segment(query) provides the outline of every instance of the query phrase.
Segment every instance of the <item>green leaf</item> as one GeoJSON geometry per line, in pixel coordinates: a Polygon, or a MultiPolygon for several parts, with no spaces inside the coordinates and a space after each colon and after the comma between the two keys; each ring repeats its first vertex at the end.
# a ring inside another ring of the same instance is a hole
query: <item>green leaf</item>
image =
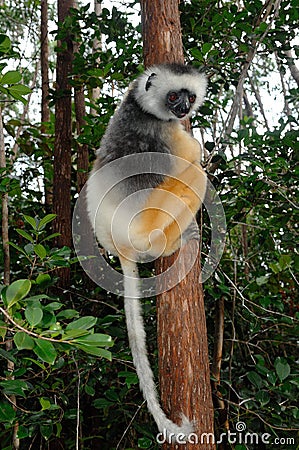
{"type": "Polygon", "coordinates": [[[43,317],[43,311],[40,307],[36,306],[27,306],[25,310],[25,316],[29,324],[33,327],[40,323],[43,317]]]}
{"type": "Polygon", "coordinates": [[[0,384],[3,388],[3,392],[8,395],[17,395],[25,398],[26,396],[24,392],[24,391],[29,389],[27,385],[24,381],[20,380],[4,380],[6,381],[1,381],[0,384]]]}
{"type": "Polygon", "coordinates": [[[282,381],[288,377],[290,373],[290,367],[286,360],[284,358],[278,357],[277,357],[274,363],[274,366],[276,370],[276,372],[280,380],[281,381],[282,381]]]}
{"type": "Polygon", "coordinates": [[[22,78],[21,74],[17,71],[9,71],[5,73],[0,81],[1,84],[15,84],[20,82],[22,78]]]}
{"type": "Polygon", "coordinates": [[[6,422],[11,423],[13,423],[14,420],[16,415],[16,412],[10,404],[8,403],[1,402],[0,405],[0,423],[6,422]]]}
{"type": "Polygon", "coordinates": [[[43,397],[39,399],[41,406],[43,411],[49,409],[51,407],[51,403],[48,398],[45,398],[43,397]]]}
{"type": "Polygon", "coordinates": [[[96,346],[101,346],[101,347],[105,346],[109,346],[109,347],[113,346],[113,342],[111,336],[105,334],[97,333],[93,333],[95,334],[90,334],[86,336],[75,339],[74,342],[87,345],[96,346]]]}
{"type": "Polygon", "coordinates": [[[37,295],[31,296],[26,298],[26,302],[27,304],[31,303],[36,302],[43,299],[48,299],[52,298],[45,294],[39,294],[37,295]]]}
{"type": "Polygon", "coordinates": [[[47,251],[45,247],[41,244],[37,244],[34,246],[34,250],[37,255],[38,256],[42,259],[44,259],[47,255],[47,251]]]}
{"type": "Polygon", "coordinates": [[[7,331],[7,325],[4,321],[0,320],[0,339],[1,337],[4,341],[7,331]]]}
{"type": "Polygon", "coordinates": [[[252,371],[247,374],[247,377],[252,384],[258,388],[261,388],[263,385],[263,381],[259,374],[253,371],[252,371]]]}
{"type": "Polygon", "coordinates": [[[18,350],[29,349],[27,350],[32,350],[34,347],[35,343],[33,338],[31,337],[26,333],[22,331],[16,333],[13,339],[16,346],[18,350]]]}
{"type": "Polygon", "coordinates": [[[17,437],[18,439],[22,439],[26,438],[30,436],[30,433],[28,428],[21,425],[19,425],[17,432],[17,437]]]}
{"type": "Polygon", "coordinates": [[[46,274],[42,273],[44,274],[39,274],[35,280],[38,285],[43,288],[44,287],[48,286],[52,281],[51,276],[48,274],[46,274]]]}
{"type": "Polygon", "coordinates": [[[26,279],[21,279],[14,282],[10,285],[8,287],[6,291],[6,296],[7,308],[11,308],[13,305],[27,296],[31,288],[31,284],[30,280],[26,279]]]}
{"type": "Polygon", "coordinates": [[[256,282],[258,286],[261,286],[268,283],[269,279],[269,276],[265,275],[267,276],[261,276],[256,278],[256,282]]]}
{"type": "Polygon", "coordinates": [[[40,424],[40,430],[41,434],[46,441],[49,440],[49,439],[53,433],[53,427],[52,423],[48,423],[50,424],[40,424]]]}
{"type": "Polygon", "coordinates": [[[289,255],[281,255],[279,259],[279,265],[283,271],[284,270],[286,269],[291,265],[292,261],[292,257],[289,255]]]}
{"type": "Polygon", "coordinates": [[[138,384],[138,377],[136,373],[137,372],[133,372],[123,371],[118,373],[118,377],[125,377],[125,382],[128,388],[130,389],[131,387],[131,385],[134,385],[138,384]]]}
{"type": "Polygon", "coordinates": [[[213,45],[210,43],[204,43],[202,47],[202,52],[204,55],[208,53],[211,49],[213,45]]]}
{"type": "Polygon", "coordinates": [[[60,318],[67,319],[72,319],[79,316],[79,314],[76,310],[72,309],[68,309],[61,311],[56,315],[57,319],[62,319],[60,318]]]}
{"type": "Polygon", "coordinates": [[[112,402],[109,400],[105,398],[96,398],[92,403],[95,408],[100,409],[104,409],[110,406],[113,406],[114,404],[114,402],[112,402]]]}
{"type": "Polygon", "coordinates": [[[15,96],[19,96],[26,95],[32,92],[30,88],[26,86],[21,84],[16,84],[18,85],[9,86],[11,87],[7,88],[11,95],[15,96]]]}
{"type": "Polygon", "coordinates": [[[110,361],[112,360],[112,356],[111,352],[105,349],[96,347],[94,346],[80,344],[76,344],[76,347],[91,355],[107,359],[110,361]]]}
{"type": "Polygon", "coordinates": [[[8,360],[9,361],[13,362],[15,365],[17,362],[17,361],[15,357],[11,354],[11,352],[5,350],[0,347],[0,356],[3,358],[8,360]]]}
{"type": "Polygon", "coordinates": [[[8,53],[11,48],[11,42],[8,36],[1,34],[0,37],[0,53],[4,53],[2,54],[8,53]]]}
{"type": "Polygon", "coordinates": [[[38,225],[37,229],[40,231],[44,229],[46,225],[55,219],[57,215],[55,214],[49,214],[47,215],[41,219],[38,225]]]}
{"type": "Polygon", "coordinates": [[[270,396],[268,392],[266,391],[260,390],[262,391],[257,392],[255,396],[255,399],[260,402],[262,406],[263,406],[269,403],[270,399],[270,396]]]}
{"type": "Polygon", "coordinates": [[[26,222],[28,222],[35,231],[37,230],[37,225],[38,227],[37,221],[32,217],[27,215],[23,215],[24,218],[26,222]]]}
{"type": "Polygon", "coordinates": [[[50,364],[54,364],[55,360],[57,356],[57,353],[53,344],[49,341],[40,338],[36,338],[35,341],[36,346],[33,349],[34,352],[41,360],[50,364]]]}
{"type": "Polygon", "coordinates": [[[93,316],[86,316],[74,321],[67,325],[66,330],[78,329],[87,330],[93,327],[97,322],[97,318],[93,316]]]}
{"type": "Polygon", "coordinates": [[[44,310],[49,311],[54,311],[60,309],[63,305],[62,303],[54,301],[54,302],[49,303],[48,305],[44,307],[44,310]]]}
{"type": "Polygon", "coordinates": [[[25,252],[21,247],[17,245],[12,242],[9,242],[9,245],[16,249],[19,252],[26,256],[27,256],[26,250],[25,252]]]}
{"type": "Polygon", "coordinates": [[[16,230],[18,233],[20,235],[31,242],[32,244],[34,241],[34,240],[31,235],[24,230],[20,229],[16,229],[16,230]]]}
{"type": "Polygon", "coordinates": [[[73,329],[75,330],[69,330],[64,333],[62,337],[63,340],[71,340],[85,335],[89,333],[87,330],[77,329],[73,329]]]}
{"type": "Polygon", "coordinates": [[[152,440],[146,437],[143,437],[138,439],[138,448],[144,449],[148,449],[152,447],[153,443],[152,440]]]}
{"type": "Polygon", "coordinates": [[[42,242],[53,239],[56,237],[60,236],[62,234],[60,233],[54,233],[50,235],[45,237],[41,242],[42,242]]]}

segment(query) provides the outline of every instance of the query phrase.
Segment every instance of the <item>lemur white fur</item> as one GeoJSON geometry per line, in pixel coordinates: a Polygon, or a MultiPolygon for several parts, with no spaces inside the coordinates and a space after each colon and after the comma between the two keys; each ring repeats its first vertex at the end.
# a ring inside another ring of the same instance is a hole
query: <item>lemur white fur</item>
{"type": "Polygon", "coordinates": [[[141,310],[137,263],[150,255],[154,258],[171,254],[181,245],[181,236],[189,227],[204,198],[206,186],[206,176],[200,165],[201,157],[201,149],[199,143],[185,131],[180,121],[189,117],[203,103],[207,82],[205,76],[192,67],[178,64],[165,64],[150,67],[131,84],[123,101],[110,122],[101,143],[94,166],[89,179],[87,189],[88,212],[98,240],[105,249],[119,257],[124,276],[124,303],[130,347],[143,394],[160,431],[172,435],[182,434],[186,436],[192,432],[192,422],[181,414],[182,422],[180,426],[168,419],[160,406],[152,371],[149,364],[146,347],[146,338],[141,310]],[[165,168],[166,175],[151,173],[143,173],[125,178],[118,172],[117,167],[108,173],[113,186],[106,194],[104,177],[96,174],[99,169],[120,158],[148,152],[170,156],[165,168]],[[177,157],[175,163],[170,159],[172,155],[177,157]],[[118,213],[117,223],[113,222],[114,216],[118,213]],[[104,199],[99,205],[99,197],[104,199]]]}

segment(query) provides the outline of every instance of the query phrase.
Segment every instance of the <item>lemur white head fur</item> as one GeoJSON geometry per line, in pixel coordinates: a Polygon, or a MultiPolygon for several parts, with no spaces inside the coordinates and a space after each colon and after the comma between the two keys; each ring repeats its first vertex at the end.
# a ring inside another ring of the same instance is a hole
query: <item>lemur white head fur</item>
{"type": "Polygon", "coordinates": [[[206,92],[207,82],[205,75],[199,72],[194,68],[190,66],[185,66],[173,64],[161,64],[163,65],[149,67],[138,79],[137,88],[135,92],[135,97],[137,102],[144,111],[153,115],[161,120],[167,121],[175,119],[181,120],[190,117],[199,107],[202,103],[206,92]],[[172,93],[175,101],[175,94],[180,94],[182,90],[186,92],[191,101],[189,103],[190,110],[180,117],[174,114],[169,107],[170,105],[167,100],[172,93]]]}

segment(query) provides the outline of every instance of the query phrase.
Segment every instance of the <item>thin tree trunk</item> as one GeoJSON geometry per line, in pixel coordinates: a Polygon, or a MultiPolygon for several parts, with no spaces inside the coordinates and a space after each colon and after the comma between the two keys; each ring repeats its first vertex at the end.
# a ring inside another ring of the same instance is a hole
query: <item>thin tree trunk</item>
{"type": "MultiPolygon", "coordinates": [[[[94,0],[94,11],[99,21],[102,13],[102,7],[101,0],[94,0]]],[[[100,51],[102,48],[102,41],[96,37],[95,38],[93,42],[93,51],[94,53],[100,51]]],[[[92,89],[92,100],[95,105],[96,100],[99,99],[100,95],[101,92],[100,87],[97,87],[92,89]]],[[[93,108],[90,109],[90,114],[96,115],[96,110],[93,108]]],[[[97,63],[100,63],[100,58],[97,58],[97,63]]]]}
{"type": "MultiPolygon", "coordinates": [[[[78,192],[80,192],[86,182],[88,177],[89,159],[89,149],[87,144],[81,144],[77,142],[77,178],[78,192]]],[[[83,86],[79,87],[81,88],[76,88],[74,96],[75,104],[76,125],[78,137],[82,132],[82,130],[86,122],[84,118],[86,115],[85,102],[85,98],[83,86]]]]}
{"type": "Polygon", "coordinates": [[[41,122],[47,122],[50,120],[49,99],[49,59],[48,36],[48,4],[47,0],[41,0],[41,66],[42,88],[41,117],[41,122]]]}
{"type": "MultiPolygon", "coordinates": [[[[221,367],[223,350],[224,330],[224,298],[220,297],[216,302],[215,321],[214,345],[211,372],[213,379],[212,383],[215,408],[218,412],[218,427],[217,427],[220,431],[224,429],[229,431],[229,426],[227,410],[226,406],[221,393],[219,390],[219,386],[221,381],[221,367]]],[[[219,444],[219,450],[225,449],[225,444],[219,444]]]]}
{"type": "MultiPolygon", "coordinates": [[[[53,210],[57,217],[53,225],[54,232],[60,233],[56,240],[56,246],[71,246],[72,239],[71,230],[71,160],[72,138],[72,118],[71,87],[68,80],[72,68],[73,52],[73,46],[71,36],[66,36],[63,41],[58,42],[56,86],[55,121],[54,169],[53,204],[53,210]]],[[[73,4],[73,0],[58,0],[58,20],[61,25],[69,14],[73,4]]],[[[70,282],[70,273],[69,269],[63,269],[59,271],[60,281],[59,283],[61,287],[68,287],[70,282]]]]}
{"type": "MultiPolygon", "coordinates": [[[[42,133],[47,133],[47,128],[44,124],[50,121],[49,94],[49,57],[48,34],[48,0],[42,0],[41,3],[41,52],[40,56],[41,62],[42,93],[41,102],[41,119],[42,125],[41,129],[42,133]]],[[[45,205],[47,211],[52,210],[53,196],[53,180],[49,180],[52,170],[49,169],[51,154],[50,150],[46,156],[45,154],[44,169],[44,183],[45,205]]]]}
{"type": "MultiPolygon", "coordinates": [[[[9,229],[8,200],[8,196],[7,192],[2,194],[2,240],[4,259],[4,281],[3,279],[5,285],[9,285],[10,281],[10,262],[9,239],[9,229]]],[[[2,110],[0,107],[0,169],[6,169],[6,158],[5,151],[4,134],[2,114],[2,110]]]]}
{"type": "MultiPolygon", "coordinates": [[[[2,196],[2,240],[4,259],[4,271],[3,282],[7,287],[10,283],[10,260],[9,237],[9,221],[8,198],[8,193],[5,192],[2,196]]],[[[2,114],[2,110],[0,107],[0,169],[6,169],[6,160],[5,149],[4,134],[2,114]]],[[[20,446],[20,441],[17,436],[18,431],[19,427],[19,423],[15,422],[13,429],[12,444],[14,450],[18,450],[20,446]]],[[[12,337],[7,333],[5,345],[5,349],[8,353],[12,350],[13,344],[12,337]]],[[[13,373],[15,366],[14,362],[8,360],[7,365],[7,370],[9,374],[13,373]]],[[[9,398],[15,410],[16,410],[16,397],[13,393],[9,398]]],[[[13,379],[13,375],[9,378],[13,379]]],[[[4,321],[7,321],[6,317],[4,321]]],[[[5,175],[5,172],[2,173],[5,175]]]]}
{"type": "Polygon", "coordinates": [[[298,87],[299,87],[299,70],[296,65],[295,62],[293,55],[291,50],[284,51],[287,58],[287,63],[289,67],[291,74],[293,78],[296,82],[298,87]]]}
{"type": "MultiPolygon", "coordinates": [[[[187,277],[175,287],[157,296],[157,310],[160,388],[162,405],[166,413],[173,421],[180,423],[180,418],[177,414],[181,412],[195,423],[195,432],[200,441],[196,444],[192,443],[180,446],[181,449],[195,450],[201,448],[208,450],[215,449],[212,436],[214,418],[210,383],[207,335],[202,284],[200,282],[201,269],[200,264],[200,254],[187,277]],[[211,433],[210,443],[205,442],[205,447],[200,442],[201,433],[211,433]]],[[[177,0],[162,2],[158,0],[141,0],[141,13],[145,66],[165,62],[184,62],[178,4],[177,0]]],[[[189,259],[199,247],[195,241],[190,241],[182,250],[182,264],[187,266],[189,259]]],[[[167,258],[159,259],[156,264],[156,274],[163,272],[172,265],[177,253],[167,258]]],[[[163,444],[164,450],[177,448],[175,444],[163,444]]]]}

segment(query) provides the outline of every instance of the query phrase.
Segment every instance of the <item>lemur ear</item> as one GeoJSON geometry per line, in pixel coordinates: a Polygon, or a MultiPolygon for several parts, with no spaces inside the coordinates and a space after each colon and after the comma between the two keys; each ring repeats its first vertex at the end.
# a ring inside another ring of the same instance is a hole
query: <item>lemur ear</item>
{"type": "Polygon", "coordinates": [[[152,79],[156,77],[157,75],[154,73],[153,73],[148,77],[145,87],[145,89],[147,92],[150,87],[151,87],[152,83],[152,79]]]}

